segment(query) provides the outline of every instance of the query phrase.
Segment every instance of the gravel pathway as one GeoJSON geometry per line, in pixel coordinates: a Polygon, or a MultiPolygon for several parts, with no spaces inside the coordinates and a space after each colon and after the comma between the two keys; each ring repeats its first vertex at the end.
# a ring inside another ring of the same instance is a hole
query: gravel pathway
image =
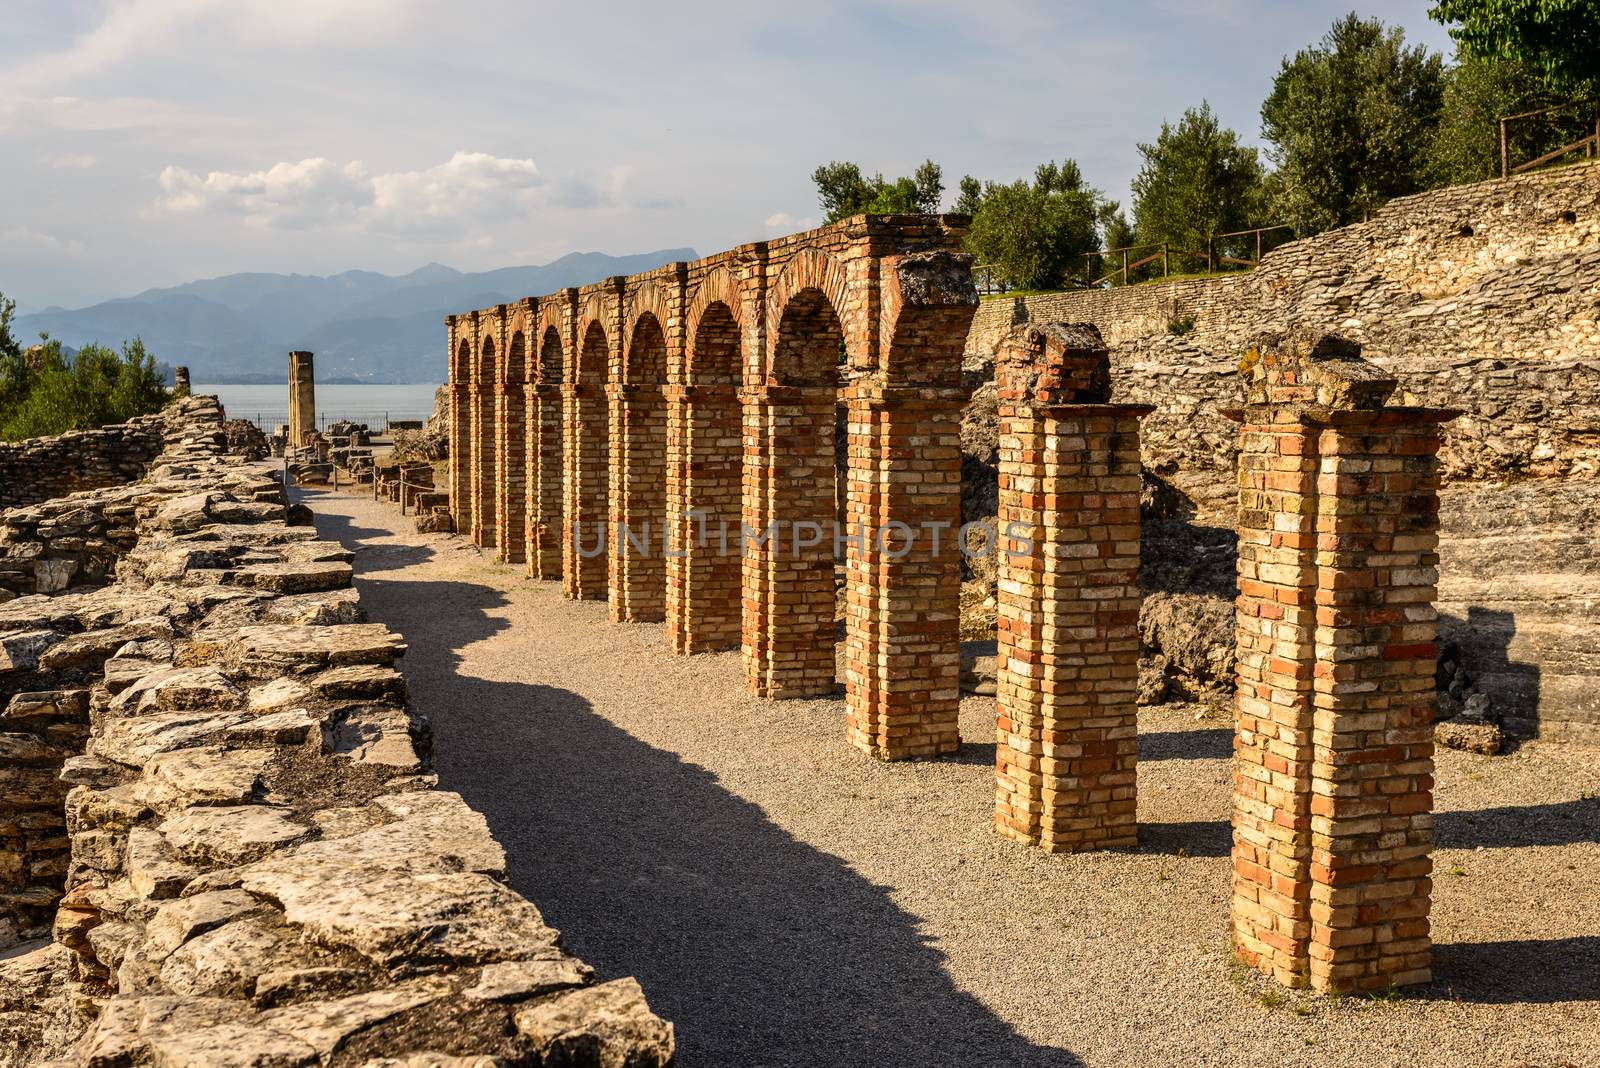
{"type": "Polygon", "coordinates": [[[765,702],[744,696],[738,654],[671,657],[657,625],[608,625],[603,604],[564,602],[556,584],[532,582],[451,535],[417,535],[395,507],[338,492],[303,490],[322,534],[357,549],[357,582],[369,615],[405,633],[414,706],[433,720],[439,778],[484,813],[509,854],[512,880],[603,976],[637,975],[656,1011],[676,1022],[683,1067],[807,1065],[1600,1065],[1600,772],[1593,753],[1535,744],[1497,759],[1440,753],[1434,987],[1394,998],[1341,1000],[1282,990],[1231,964],[1227,950],[1230,733],[1226,718],[1177,704],[1142,713],[1139,851],[1052,858],[991,834],[993,700],[969,697],[962,706],[963,752],[949,761],[881,766],[843,744],[842,701],[765,702]]]}

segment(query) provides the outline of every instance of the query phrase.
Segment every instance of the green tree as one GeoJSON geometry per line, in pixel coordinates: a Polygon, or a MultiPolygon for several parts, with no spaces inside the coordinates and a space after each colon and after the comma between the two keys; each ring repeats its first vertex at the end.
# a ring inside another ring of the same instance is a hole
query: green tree
{"type": "MultiPolygon", "coordinates": [[[[1500,155],[1498,120],[1502,117],[1535,111],[1565,102],[1536,69],[1523,61],[1486,59],[1466,55],[1447,75],[1439,126],[1430,147],[1428,175],[1431,185],[1445,185],[1484,180],[1499,175],[1500,155]]],[[[1560,122],[1533,120],[1508,124],[1508,151],[1513,163],[1536,158],[1572,139],[1560,122]]]]}
{"type": "Polygon", "coordinates": [[[1256,222],[1261,188],[1261,170],[1255,149],[1240,145],[1235,131],[1221,127],[1206,101],[1197,109],[1188,109],[1176,126],[1164,122],[1155,143],[1137,145],[1144,162],[1132,183],[1134,198],[1134,224],[1140,244],[1169,243],[1183,269],[1194,270],[1206,265],[1205,252],[1212,235],[1245,229],[1256,222]]]}
{"type": "MultiPolygon", "coordinates": [[[[1137,240],[1135,227],[1127,218],[1118,201],[1105,199],[1097,208],[1097,219],[1101,236],[1101,249],[1107,253],[1133,245],[1137,240]]],[[[1098,256],[1086,274],[1091,280],[1110,276],[1112,271],[1120,268],[1120,256],[1098,256]]],[[[1144,271],[1130,272],[1132,280],[1138,280],[1144,276],[1144,271]]],[[[1113,284],[1121,284],[1122,278],[1120,272],[1116,277],[1107,279],[1113,284]]]]}
{"type": "Polygon", "coordinates": [[[1441,107],[1445,69],[1440,56],[1422,47],[1406,47],[1402,29],[1385,27],[1378,19],[1362,20],[1353,13],[1336,22],[1317,45],[1285,59],[1262,111],[1263,133],[1270,146],[1267,155],[1277,168],[1277,194],[1271,213],[1302,236],[1358,220],[1390,198],[1425,188],[1428,144],[1441,107]]]}
{"type": "Polygon", "coordinates": [[[983,194],[983,187],[979,180],[969,175],[961,178],[958,189],[958,195],[953,208],[955,213],[969,216],[975,216],[982,202],[983,194]]]}
{"type": "Polygon", "coordinates": [[[880,173],[868,179],[856,163],[834,161],[816,168],[812,175],[827,224],[859,214],[913,214],[938,212],[943,194],[942,168],[928,159],[914,171],[913,175],[889,181],[880,173]]]}
{"type": "MultiPolygon", "coordinates": [[[[985,184],[965,245],[980,263],[991,265],[998,281],[1013,289],[1042,289],[1059,287],[1075,274],[1084,254],[1098,248],[1096,224],[1101,195],[1085,183],[1078,165],[1070,159],[1058,165],[1054,161],[1038,166],[1033,181],[1019,180],[1009,184],[985,184]]],[[[969,191],[963,182],[963,197],[969,191]]]]}
{"type": "Polygon", "coordinates": [[[1446,25],[1463,56],[1523,62],[1541,73],[1549,89],[1566,99],[1595,102],[1600,95],[1600,0],[1441,0],[1428,12],[1431,19],[1446,25]]]}
{"type": "Polygon", "coordinates": [[[93,343],[69,356],[58,341],[44,337],[41,345],[24,353],[14,362],[4,353],[6,376],[0,387],[6,394],[0,409],[0,438],[14,440],[102,426],[159,410],[170,399],[155,362],[138,338],[125,344],[120,352],[93,343]]]}

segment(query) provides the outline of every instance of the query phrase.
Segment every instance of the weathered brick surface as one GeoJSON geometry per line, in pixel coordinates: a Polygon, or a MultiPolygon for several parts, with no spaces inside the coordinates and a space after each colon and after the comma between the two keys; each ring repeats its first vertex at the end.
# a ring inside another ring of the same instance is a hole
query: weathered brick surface
{"type": "Polygon", "coordinates": [[[1139,587],[1139,420],[1150,408],[1106,404],[1110,389],[1107,350],[1093,326],[1054,324],[1020,331],[1002,345],[997,363],[1000,428],[999,529],[1004,549],[999,580],[996,791],[995,824],[999,834],[1055,852],[1128,846],[1136,843],[1136,786],[1139,587]]]}
{"type": "Polygon", "coordinates": [[[1428,981],[1434,701],[1440,426],[1455,412],[1382,406],[1396,384],[1346,346],[1291,336],[1251,350],[1239,474],[1238,722],[1234,818],[1234,940],[1239,957],[1288,984],[1306,982],[1318,990],[1369,990],[1428,981]]]}
{"type": "Polygon", "coordinates": [[[499,540],[501,560],[515,561],[518,518],[528,574],[562,581],[567,596],[607,599],[613,621],[665,621],[669,645],[680,654],[743,646],[750,690],[774,698],[832,693],[838,684],[836,569],[845,566],[845,684],[851,742],[886,759],[953,752],[957,744],[960,357],[976,298],[967,260],[957,253],[963,218],[872,216],[654,271],[448,318],[452,384],[452,514],[480,545],[499,540]],[[847,549],[852,529],[892,526],[884,548],[871,536],[859,551],[847,549]],[[844,476],[838,474],[837,411],[847,406],[844,476]],[[539,337],[534,369],[518,355],[519,338],[539,337]],[[904,548],[892,523],[917,532],[904,548]]]}

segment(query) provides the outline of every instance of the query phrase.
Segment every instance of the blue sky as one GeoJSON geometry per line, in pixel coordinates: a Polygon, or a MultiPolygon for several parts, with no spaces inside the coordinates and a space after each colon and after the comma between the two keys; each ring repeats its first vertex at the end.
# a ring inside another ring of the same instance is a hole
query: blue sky
{"type": "MultiPolygon", "coordinates": [[[[1094,185],[1122,199],[1139,163],[1136,145],[1203,98],[1252,144],[1259,139],[1259,106],[1284,55],[1311,44],[1351,1],[1133,0],[1117,3],[916,0],[596,4],[455,0],[7,0],[0,61],[0,290],[31,307],[83,304],[156,286],[244,270],[328,273],[357,268],[399,273],[433,260],[468,270],[547,261],[570,251],[633,252],[688,244],[705,253],[814,224],[818,213],[809,174],[819,162],[844,158],[895,175],[930,157],[943,164],[950,196],[962,173],[1009,181],[1049,158],[1075,157],[1094,185]]],[[[1409,40],[1449,52],[1447,33],[1426,18],[1428,0],[1357,4],[1356,11],[1404,26],[1409,40]]]]}

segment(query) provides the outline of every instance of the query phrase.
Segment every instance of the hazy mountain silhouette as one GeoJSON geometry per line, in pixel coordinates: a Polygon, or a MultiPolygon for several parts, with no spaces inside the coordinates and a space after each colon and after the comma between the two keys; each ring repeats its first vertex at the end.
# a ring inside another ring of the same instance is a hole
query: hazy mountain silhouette
{"type": "Polygon", "coordinates": [[[92,341],[114,346],[137,335],[163,364],[188,364],[195,382],[285,381],[287,351],[296,348],[316,352],[318,378],[379,382],[442,382],[445,368],[444,315],[650,269],[672,261],[697,259],[694,249],[678,248],[625,256],[573,253],[548,264],[466,273],[433,262],[400,277],[365,271],[351,271],[328,277],[247,272],[161,288],[75,310],[52,307],[17,318],[14,335],[29,342],[42,330],[74,349],[92,341]]]}

